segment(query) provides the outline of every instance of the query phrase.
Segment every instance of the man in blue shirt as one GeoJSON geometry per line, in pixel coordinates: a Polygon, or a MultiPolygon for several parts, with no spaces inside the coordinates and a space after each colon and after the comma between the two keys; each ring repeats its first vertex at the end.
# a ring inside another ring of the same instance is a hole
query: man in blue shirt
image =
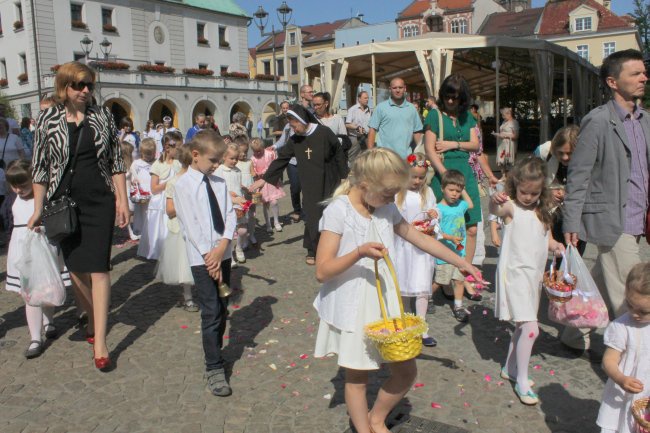
{"type": "Polygon", "coordinates": [[[195,125],[191,128],[188,131],[185,138],[185,142],[189,142],[197,132],[206,128],[206,118],[205,114],[200,113],[195,116],[195,125]]]}
{"type": "Polygon", "coordinates": [[[369,150],[375,146],[388,148],[399,154],[402,158],[406,158],[411,152],[411,141],[418,142],[422,135],[423,126],[419,114],[413,104],[405,99],[406,87],[404,81],[400,78],[393,78],[390,83],[390,98],[378,104],[369,122],[369,130],[367,144],[369,150]]]}

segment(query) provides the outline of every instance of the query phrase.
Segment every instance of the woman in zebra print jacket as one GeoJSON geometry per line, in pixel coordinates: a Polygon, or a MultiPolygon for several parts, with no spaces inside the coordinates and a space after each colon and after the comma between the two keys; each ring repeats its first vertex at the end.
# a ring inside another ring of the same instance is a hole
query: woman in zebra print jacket
{"type": "Polygon", "coordinates": [[[94,345],[95,366],[104,372],[111,367],[106,340],[106,330],[110,293],[110,254],[114,224],[125,227],[129,218],[125,179],[126,170],[117,138],[117,132],[112,115],[107,108],[92,105],[95,76],[93,70],[78,62],[71,62],[59,67],[55,82],[55,99],[57,104],[41,112],[38,118],[34,141],[33,164],[34,198],[34,213],[27,225],[31,228],[40,224],[44,201],[60,198],[69,189],[69,195],[77,204],[76,211],[79,218],[79,228],[76,233],[60,242],[65,263],[70,271],[77,298],[88,314],[87,341],[94,345]],[[71,162],[77,153],[73,177],[71,173],[71,162]]]}

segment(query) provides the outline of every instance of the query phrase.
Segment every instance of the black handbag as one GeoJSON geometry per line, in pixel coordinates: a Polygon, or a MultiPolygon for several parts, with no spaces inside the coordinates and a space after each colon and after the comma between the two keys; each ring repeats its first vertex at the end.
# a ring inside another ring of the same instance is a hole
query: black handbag
{"type": "Polygon", "coordinates": [[[46,235],[49,240],[54,243],[58,243],[75,233],[78,228],[78,217],[76,211],[77,204],[70,196],[70,187],[74,173],[77,157],[78,157],[79,147],[83,132],[84,131],[80,131],[75,150],[75,154],[71,163],[70,174],[65,191],[60,197],[54,200],[47,201],[44,206],[42,216],[42,220],[46,235]]]}

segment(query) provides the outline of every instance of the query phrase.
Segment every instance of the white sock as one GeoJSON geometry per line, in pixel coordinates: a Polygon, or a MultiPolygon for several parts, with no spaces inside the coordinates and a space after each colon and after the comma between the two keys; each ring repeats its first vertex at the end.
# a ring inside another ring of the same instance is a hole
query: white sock
{"type": "Polygon", "coordinates": [[[192,301],[192,294],[191,285],[187,284],[182,284],[183,292],[183,297],[185,302],[192,301]]]}
{"type": "MultiPolygon", "coordinates": [[[[415,300],[415,311],[416,315],[425,319],[428,306],[429,296],[427,295],[418,295],[415,300]]],[[[429,334],[425,332],[422,336],[425,338],[429,337],[429,334]]]]}
{"type": "Polygon", "coordinates": [[[41,307],[34,307],[26,304],[25,309],[26,317],[31,340],[41,341],[41,334],[43,323],[43,311],[41,307]]]}
{"type": "Polygon", "coordinates": [[[278,200],[273,200],[270,206],[273,217],[275,221],[275,225],[280,223],[279,218],[279,205],[277,201],[278,200]]]}
{"type": "Polygon", "coordinates": [[[463,305],[462,300],[454,300],[454,308],[462,308],[463,305]]]}
{"type": "Polygon", "coordinates": [[[246,227],[239,227],[237,230],[238,235],[237,238],[237,247],[242,250],[245,248],[247,241],[248,236],[248,232],[246,227]]]}
{"type": "Polygon", "coordinates": [[[533,346],[536,339],[539,334],[539,330],[537,322],[525,322],[520,325],[521,329],[517,339],[515,354],[516,352],[517,375],[517,384],[520,392],[524,394],[528,392],[530,388],[528,381],[528,369],[533,346]]]}

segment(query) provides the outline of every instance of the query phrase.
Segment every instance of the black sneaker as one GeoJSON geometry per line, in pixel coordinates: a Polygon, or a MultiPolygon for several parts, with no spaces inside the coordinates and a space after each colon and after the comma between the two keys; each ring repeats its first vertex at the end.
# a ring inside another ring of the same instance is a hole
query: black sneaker
{"type": "Polygon", "coordinates": [[[456,320],[463,323],[468,322],[470,313],[469,312],[466,308],[462,307],[454,307],[452,313],[456,320]]]}
{"type": "Polygon", "coordinates": [[[206,372],[204,376],[207,381],[207,388],[213,395],[223,397],[229,396],[232,394],[232,390],[228,383],[226,379],[225,372],[223,369],[218,369],[216,370],[211,370],[206,372]]]}
{"type": "Polygon", "coordinates": [[[437,341],[433,337],[429,336],[430,337],[423,337],[422,340],[422,344],[425,346],[430,347],[434,347],[437,345],[437,341]]]}

